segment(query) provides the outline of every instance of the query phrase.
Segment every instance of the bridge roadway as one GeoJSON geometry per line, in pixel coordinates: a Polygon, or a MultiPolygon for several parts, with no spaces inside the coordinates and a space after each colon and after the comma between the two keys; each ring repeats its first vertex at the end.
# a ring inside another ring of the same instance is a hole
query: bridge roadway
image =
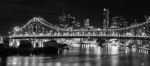
{"type": "Polygon", "coordinates": [[[57,35],[53,36],[37,36],[31,35],[33,36],[11,36],[7,38],[12,39],[28,39],[26,38],[31,39],[41,39],[46,38],[44,39],[53,38],[88,38],[86,37],[95,38],[109,38],[107,39],[112,38],[125,39],[137,39],[146,40],[150,40],[150,37],[149,36],[145,37],[147,36],[95,36],[97,35],[93,36],[61,36],[57,35]]]}
{"type": "MultiPolygon", "coordinates": [[[[145,39],[149,40],[150,38],[150,36],[145,33],[145,31],[146,28],[147,29],[149,29],[149,27],[147,27],[145,28],[145,26],[149,26],[150,22],[150,17],[147,18],[145,22],[127,27],[116,29],[103,29],[99,30],[95,29],[89,30],[84,29],[82,30],[73,30],[75,29],[70,30],[63,28],[61,28],[50,23],[46,21],[43,18],[35,17],[29,21],[23,26],[19,28],[18,28],[12,32],[11,36],[8,37],[11,39],[16,39],[33,38],[41,39],[46,38],[84,38],[88,37],[95,38],[111,38],[128,39],[145,39]],[[143,34],[141,36],[141,33],[143,34]],[[141,30],[143,30],[144,28],[144,30],[144,31],[141,30]],[[144,32],[144,33],[142,33],[142,32],[144,32]],[[137,35],[134,35],[135,34],[137,35]]],[[[148,32],[147,30],[146,33],[147,31],[148,32]]]]}

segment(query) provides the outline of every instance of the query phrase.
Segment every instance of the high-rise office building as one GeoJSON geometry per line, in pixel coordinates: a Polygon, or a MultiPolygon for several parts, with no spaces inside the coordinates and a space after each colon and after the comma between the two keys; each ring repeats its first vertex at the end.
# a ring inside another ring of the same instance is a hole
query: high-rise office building
{"type": "Polygon", "coordinates": [[[73,28],[77,29],[81,28],[81,22],[79,21],[73,21],[72,25],[73,23],[73,28]]]}
{"type": "Polygon", "coordinates": [[[118,28],[121,28],[129,26],[127,20],[121,16],[116,16],[118,17],[113,17],[112,20],[111,26],[118,26],[118,28]]]}
{"type": "Polygon", "coordinates": [[[72,26],[73,21],[75,21],[75,17],[70,15],[71,14],[68,14],[63,11],[63,12],[59,17],[60,26],[66,28],[72,26]]]}
{"type": "Polygon", "coordinates": [[[3,43],[3,38],[4,37],[0,36],[0,44],[3,43]]]}
{"type": "Polygon", "coordinates": [[[109,9],[104,8],[104,10],[102,11],[104,11],[103,15],[104,15],[103,25],[103,29],[108,29],[109,27],[109,9]]]}
{"type": "Polygon", "coordinates": [[[84,26],[85,28],[89,28],[90,26],[90,22],[89,24],[90,20],[89,19],[85,19],[84,22],[84,26]]]}

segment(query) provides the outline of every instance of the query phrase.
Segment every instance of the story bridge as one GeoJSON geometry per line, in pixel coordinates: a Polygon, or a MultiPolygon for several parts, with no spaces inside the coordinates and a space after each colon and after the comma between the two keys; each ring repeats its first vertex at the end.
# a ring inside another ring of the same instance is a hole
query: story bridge
{"type": "MultiPolygon", "coordinates": [[[[9,35],[9,39],[14,42],[14,41],[18,40],[19,43],[19,40],[26,39],[39,39],[35,41],[32,43],[37,42],[39,42],[39,40],[45,38],[45,39],[48,38],[82,38],[86,37],[101,38],[101,37],[104,38],[127,38],[131,39],[129,38],[138,39],[150,39],[150,17],[147,18],[145,22],[137,24],[122,28],[118,28],[112,29],[113,28],[107,29],[101,29],[97,28],[87,29],[71,29],[61,28],[48,22],[42,18],[38,17],[34,17],[28,21],[24,26],[18,28],[11,33],[11,35],[9,35]]],[[[11,45],[13,45],[12,43],[11,45]]]]}

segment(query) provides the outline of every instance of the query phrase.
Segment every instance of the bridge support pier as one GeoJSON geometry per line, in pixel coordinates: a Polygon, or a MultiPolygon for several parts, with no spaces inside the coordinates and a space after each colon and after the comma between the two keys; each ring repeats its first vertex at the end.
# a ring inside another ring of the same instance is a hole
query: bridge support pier
{"type": "Polygon", "coordinates": [[[9,42],[9,46],[12,47],[19,47],[20,43],[20,40],[18,39],[10,39],[9,42]]]}
{"type": "Polygon", "coordinates": [[[32,43],[33,48],[38,48],[43,47],[43,40],[35,39],[31,41],[32,43]]]}

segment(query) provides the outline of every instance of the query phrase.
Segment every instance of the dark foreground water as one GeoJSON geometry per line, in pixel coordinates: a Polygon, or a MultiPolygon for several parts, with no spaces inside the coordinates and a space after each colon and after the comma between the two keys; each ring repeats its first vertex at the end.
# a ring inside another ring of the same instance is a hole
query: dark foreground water
{"type": "Polygon", "coordinates": [[[104,47],[102,48],[96,45],[74,45],[74,47],[70,47],[70,49],[67,49],[62,52],[62,54],[54,55],[43,55],[45,54],[38,55],[20,56],[21,55],[9,56],[1,56],[0,59],[0,66],[150,66],[150,56],[148,52],[149,51],[143,50],[132,48],[126,48],[115,46],[104,47]]]}

